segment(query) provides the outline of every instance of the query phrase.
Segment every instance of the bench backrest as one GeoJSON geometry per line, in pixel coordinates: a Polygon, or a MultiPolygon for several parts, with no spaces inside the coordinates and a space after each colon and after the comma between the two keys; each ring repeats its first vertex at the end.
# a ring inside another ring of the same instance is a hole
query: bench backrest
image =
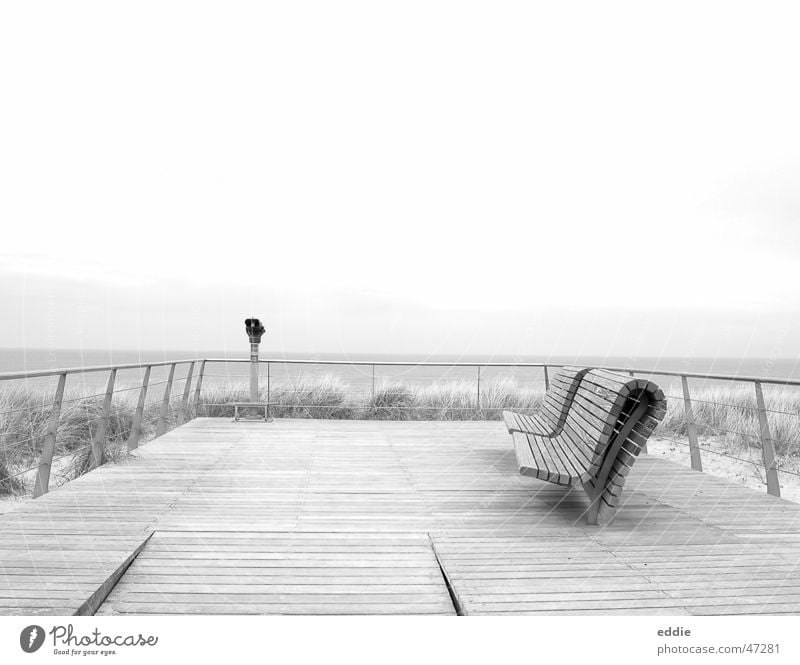
{"type": "Polygon", "coordinates": [[[545,395],[540,415],[552,428],[553,435],[560,431],[566,421],[568,413],[571,407],[581,381],[591,368],[572,367],[568,366],[560,369],[552,378],[548,389],[545,395]]]}
{"type": "Polygon", "coordinates": [[[596,478],[603,467],[609,447],[622,432],[624,438],[614,459],[609,461],[608,477],[603,479],[603,485],[608,488],[607,500],[611,501],[621,487],[633,460],[666,413],[666,403],[662,390],[651,381],[604,370],[592,370],[584,375],[575,396],[564,427],[565,434],[575,442],[577,447],[588,463],[589,473],[596,478]],[[628,422],[632,417],[637,420],[628,422]]]}

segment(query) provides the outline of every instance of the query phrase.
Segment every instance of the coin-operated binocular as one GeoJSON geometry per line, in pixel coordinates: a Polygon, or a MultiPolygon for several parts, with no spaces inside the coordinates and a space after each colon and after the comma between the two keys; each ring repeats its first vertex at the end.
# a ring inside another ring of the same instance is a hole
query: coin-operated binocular
{"type": "MultiPolygon", "coordinates": [[[[232,402],[234,409],[234,420],[252,420],[256,418],[244,415],[240,417],[240,413],[247,414],[253,411],[263,411],[263,419],[257,418],[266,422],[271,422],[269,401],[259,403],[259,346],[262,336],[265,332],[265,327],[258,318],[248,318],[244,321],[250,344],[250,402],[232,402]]],[[[269,397],[269,387],[267,393],[269,397]]]]}
{"type": "Polygon", "coordinates": [[[265,331],[265,327],[261,323],[259,319],[255,318],[248,318],[245,320],[246,332],[251,344],[260,344],[261,338],[265,331]]]}
{"type": "Polygon", "coordinates": [[[246,332],[249,338],[250,344],[250,400],[254,403],[258,401],[258,390],[259,346],[261,338],[265,331],[265,328],[257,318],[248,318],[245,320],[246,332]]]}

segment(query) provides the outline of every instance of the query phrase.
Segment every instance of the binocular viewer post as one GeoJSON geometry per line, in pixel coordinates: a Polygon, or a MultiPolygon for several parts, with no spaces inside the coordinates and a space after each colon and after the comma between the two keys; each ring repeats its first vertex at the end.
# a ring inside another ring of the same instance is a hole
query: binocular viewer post
{"type": "Polygon", "coordinates": [[[258,318],[247,318],[245,321],[246,330],[250,343],[250,400],[254,403],[258,401],[259,367],[259,346],[261,338],[265,331],[265,328],[258,318]]]}

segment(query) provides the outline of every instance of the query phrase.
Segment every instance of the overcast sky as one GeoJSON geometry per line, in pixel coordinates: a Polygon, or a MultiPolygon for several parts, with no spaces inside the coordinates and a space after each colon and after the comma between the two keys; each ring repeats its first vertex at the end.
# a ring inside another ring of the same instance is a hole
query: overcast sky
{"type": "Polygon", "coordinates": [[[160,2],[4,2],[0,11],[0,313],[0,346],[175,349],[246,348],[241,319],[252,313],[266,320],[265,348],[281,352],[527,355],[558,354],[788,356],[800,354],[800,109],[798,15],[791,3],[749,2],[415,2],[160,2]]]}

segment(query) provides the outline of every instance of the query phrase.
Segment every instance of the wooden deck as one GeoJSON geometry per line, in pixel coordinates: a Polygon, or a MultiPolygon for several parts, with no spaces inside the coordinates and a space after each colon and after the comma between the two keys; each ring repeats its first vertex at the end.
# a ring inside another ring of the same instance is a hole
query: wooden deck
{"type": "Polygon", "coordinates": [[[510,436],[499,422],[474,423],[277,420],[270,424],[199,418],[142,447],[129,463],[103,467],[0,518],[0,614],[137,613],[387,613],[700,614],[797,613],[800,609],[800,505],[770,497],[663,460],[644,456],[633,469],[616,520],[608,527],[587,526],[582,516],[588,501],[581,490],[568,490],[517,474],[510,436]]]}

